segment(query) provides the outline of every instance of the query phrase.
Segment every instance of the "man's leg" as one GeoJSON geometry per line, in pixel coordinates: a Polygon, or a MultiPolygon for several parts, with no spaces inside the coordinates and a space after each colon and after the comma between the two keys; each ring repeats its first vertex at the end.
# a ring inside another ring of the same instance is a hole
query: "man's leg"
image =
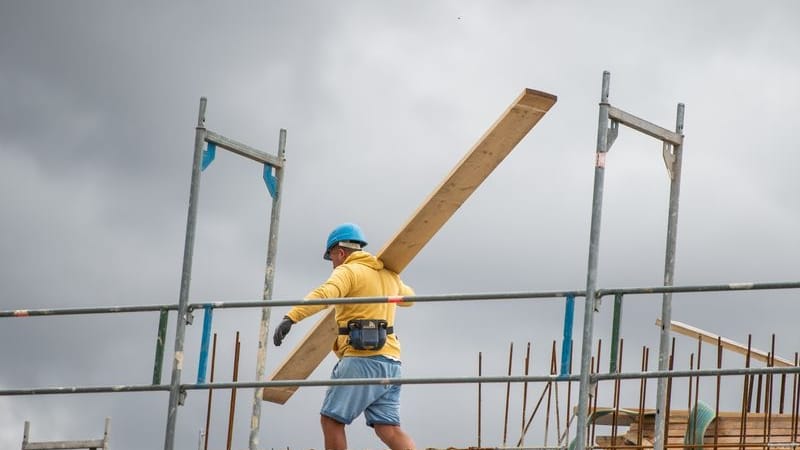
{"type": "Polygon", "coordinates": [[[323,415],[321,415],[321,424],[324,437],[325,450],[346,450],[347,446],[345,429],[345,425],[333,419],[323,415]]]}
{"type": "Polygon", "coordinates": [[[394,425],[389,425],[375,424],[374,428],[377,435],[383,442],[393,450],[412,450],[416,448],[414,443],[410,436],[403,431],[400,426],[394,425]]]}

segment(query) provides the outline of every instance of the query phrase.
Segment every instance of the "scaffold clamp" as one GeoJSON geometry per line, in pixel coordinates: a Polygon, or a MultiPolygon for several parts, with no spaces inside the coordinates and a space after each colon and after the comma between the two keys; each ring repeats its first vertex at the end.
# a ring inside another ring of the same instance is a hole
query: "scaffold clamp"
{"type": "Polygon", "coordinates": [[[265,162],[263,172],[263,178],[265,183],[272,198],[275,199],[276,195],[277,187],[277,181],[275,176],[273,173],[273,167],[265,162]]]}
{"type": "Polygon", "coordinates": [[[209,142],[206,149],[203,152],[201,168],[201,171],[206,169],[213,161],[215,158],[216,148],[216,144],[212,142],[209,142]]]}

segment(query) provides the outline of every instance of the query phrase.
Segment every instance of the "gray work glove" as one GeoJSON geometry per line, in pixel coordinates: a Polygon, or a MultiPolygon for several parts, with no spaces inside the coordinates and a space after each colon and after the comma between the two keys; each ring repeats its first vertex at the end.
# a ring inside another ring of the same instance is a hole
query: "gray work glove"
{"type": "Polygon", "coordinates": [[[291,328],[294,323],[289,317],[285,316],[281,322],[276,329],[273,336],[273,341],[275,346],[280,346],[283,340],[288,334],[291,328]]]}

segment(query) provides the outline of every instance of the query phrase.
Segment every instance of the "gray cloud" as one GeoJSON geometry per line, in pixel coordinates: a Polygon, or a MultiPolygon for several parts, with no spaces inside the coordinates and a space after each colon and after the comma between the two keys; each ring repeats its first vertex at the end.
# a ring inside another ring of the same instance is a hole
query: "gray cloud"
{"type": "MultiPolygon", "coordinates": [[[[0,7],[0,204],[3,215],[0,237],[2,309],[173,303],[178,297],[194,132],[199,97],[208,96],[207,127],[274,154],[280,127],[289,131],[275,298],[298,298],[326,277],[330,267],[319,258],[324,236],[338,221],[355,220],[365,227],[376,252],[525,86],[559,95],[554,108],[420,254],[403,276],[420,294],[577,289],[585,287],[593,165],[601,72],[612,71],[611,103],[671,129],[678,101],[686,104],[686,134],[676,284],[796,280],[798,164],[792,117],[799,116],[797,5],[785,1],[758,8],[748,4],[647,6],[553,5],[509,1],[488,7],[477,2],[389,5],[371,3],[203,4],[8,3],[0,7]]],[[[111,316],[5,319],[0,327],[1,388],[150,383],[157,313],[111,316]]],[[[534,374],[547,372],[552,342],[562,340],[563,301],[479,302],[420,305],[401,311],[406,377],[472,376],[482,351],[487,374],[504,375],[509,341],[514,341],[518,374],[525,342],[534,344],[534,374]],[[458,324],[457,331],[436,328],[440,320],[458,324]]],[[[259,299],[261,295],[270,201],[258,165],[219,151],[216,162],[203,174],[191,301],[259,299]]],[[[601,287],[659,285],[662,279],[668,184],[659,144],[624,128],[608,157],[599,275],[601,287]]],[[[18,446],[26,419],[39,439],[79,439],[102,433],[103,418],[111,415],[113,448],[158,448],[163,445],[167,398],[166,393],[4,397],[0,415],[0,447],[18,446]]],[[[675,295],[674,318],[746,342],[748,332],[763,349],[776,332],[777,353],[790,358],[797,349],[792,293],[675,295]],[[769,320],[752,320],[753,298],[769,320]]],[[[476,410],[475,385],[404,387],[404,424],[421,446],[475,446],[476,410]]],[[[302,389],[287,406],[263,405],[262,447],[313,448],[321,443],[317,413],[323,388],[302,389]]],[[[254,378],[258,310],[217,311],[218,381],[230,380],[235,331],[242,332],[241,380],[254,378]]],[[[626,369],[636,370],[642,344],[657,352],[659,297],[629,297],[625,309],[626,369]]],[[[195,391],[179,411],[177,446],[194,447],[205,419],[206,392],[195,391]]],[[[504,385],[484,386],[484,444],[501,444],[504,385]]],[[[214,392],[212,447],[224,445],[229,392],[214,392]]],[[[246,448],[252,391],[239,390],[234,447],[246,448]]],[[[196,377],[202,313],[187,331],[185,382],[196,377]]],[[[299,323],[286,346],[268,349],[268,372],[277,365],[312,323],[299,323]]],[[[352,448],[371,448],[380,444],[359,422],[348,430],[352,448]]],[[[596,334],[608,346],[612,302],[606,300],[596,320],[596,334]]],[[[678,338],[682,362],[697,344],[678,338]]],[[[334,361],[328,359],[312,376],[326,379],[334,361]]],[[[583,304],[579,298],[574,330],[580,336],[583,304]]],[[[520,386],[514,386],[512,411],[520,411],[520,386]]],[[[163,380],[169,379],[170,336],[163,380]]]]}

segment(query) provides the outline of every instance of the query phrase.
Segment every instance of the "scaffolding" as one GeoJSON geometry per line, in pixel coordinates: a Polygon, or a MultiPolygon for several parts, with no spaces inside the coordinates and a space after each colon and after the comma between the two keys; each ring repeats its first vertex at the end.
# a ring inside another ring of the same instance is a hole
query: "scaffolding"
{"type": "MultiPolygon", "coordinates": [[[[669,389],[671,380],[677,378],[739,376],[783,376],[800,374],[797,362],[781,367],[700,369],[699,364],[687,371],[675,370],[671,363],[671,353],[674,349],[671,331],[671,302],[673,294],[684,293],[800,289],[800,281],[768,283],[737,283],[713,285],[673,286],[683,143],[684,104],[678,104],[675,131],[669,131],[609,104],[610,73],[604,71],[599,114],[586,288],[578,290],[537,292],[511,292],[414,296],[413,301],[418,303],[480,301],[532,301],[564,299],[566,305],[560,374],[553,359],[549,376],[528,375],[511,375],[511,365],[507,376],[484,376],[479,369],[478,376],[391,379],[303,380],[264,381],[266,339],[271,307],[300,305],[331,305],[387,302],[392,299],[383,297],[315,300],[272,300],[282,179],[285,162],[286,130],[280,131],[277,157],[205,129],[206,98],[201,98],[196,131],[180,293],[177,304],[0,311],[0,318],[159,312],[159,332],[152,384],[17,388],[0,390],[0,396],[135,392],[169,392],[164,450],[175,448],[175,428],[178,410],[187,392],[193,390],[254,389],[253,408],[249,443],[251,450],[257,449],[261,406],[261,390],[266,387],[386,384],[478,384],[480,405],[480,385],[488,383],[526,383],[543,383],[547,386],[578,383],[579,393],[575,416],[574,439],[569,439],[571,416],[555,447],[581,450],[594,445],[594,431],[589,435],[590,427],[601,423],[598,406],[589,404],[599,382],[610,380],[617,386],[624,379],[657,380],[656,408],[645,413],[643,396],[636,418],[642,425],[645,415],[652,428],[652,442],[637,441],[639,447],[660,450],[674,445],[664,431],[675,419],[669,417],[669,389]],[[272,197],[272,205],[263,296],[261,301],[189,303],[189,294],[201,172],[213,161],[217,146],[264,165],[264,178],[272,197]],[[670,193],[663,286],[603,290],[597,283],[600,230],[606,155],[617,137],[620,124],[659,140],[670,181],[670,193]],[[205,373],[211,317],[215,309],[262,308],[255,381],[205,382],[205,373]],[[651,372],[643,362],[642,372],[621,372],[621,340],[619,336],[623,296],[654,294],[662,296],[658,368],[651,372]],[[599,348],[597,361],[593,361],[594,319],[602,298],[614,296],[614,317],[609,372],[599,371],[599,348]],[[183,354],[186,326],[191,324],[192,312],[205,310],[200,367],[196,384],[182,382],[183,354]],[[579,373],[573,374],[571,368],[571,330],[576,297],[584,298],[584,315],[579,373]],[[177,311],[170,384],[161,384],[161,361],[165,339],[167,313],[177,311]]],[[[614,426],[623,423],[620,405],[615,404],[611,414],[614,426]]],[[[796,429],[799,401],[794,402],[790,421],[796,429]]],[[[605,443],[616,444],[618,436],[614,433],[605,443]]],[[[522,445],[527,427],[523,427],[518,446],[522,445]]],[[[694,440],[685,446],[702,445],[702,434],[699,445],[694,440]]],[[[478,444],[480,448],[480,411],[478,444]]],[[[526,418],[523,406],[523,424],[526,418]]]]}

